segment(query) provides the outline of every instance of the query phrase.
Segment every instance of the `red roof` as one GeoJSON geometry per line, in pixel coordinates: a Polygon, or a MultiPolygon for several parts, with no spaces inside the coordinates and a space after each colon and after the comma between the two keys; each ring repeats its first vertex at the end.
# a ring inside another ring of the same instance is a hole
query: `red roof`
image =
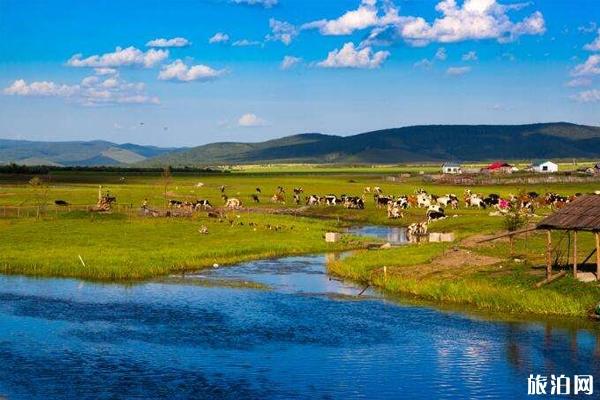
{"type": "Polygon", "coordinates": [[[495,162],[486,167],[486,169],[492,170],[496,170],[505,167],[511,167],[511,165],[503,162],[495,162]]]}

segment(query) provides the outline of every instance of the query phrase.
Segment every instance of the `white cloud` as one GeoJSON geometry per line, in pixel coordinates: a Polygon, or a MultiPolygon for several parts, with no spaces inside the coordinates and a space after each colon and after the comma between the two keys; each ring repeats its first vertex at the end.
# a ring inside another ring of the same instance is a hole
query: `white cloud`
{"type": "Polygon", "coordinates": [[[433,62],[427,59],[423,59],[413,64],[413,67],[418,68],[430,69],[433,65],[433,62]]]}
{"type": "Polygon", "coordinates": [[[248,5],[255,6],[253,5],[260,6],[261,6],[265,8],[270,8],[277,5],[278,4],[278,0],[232,0],[233,3],[238,4],[248,5]]]}
{"type": "Polygon", "coordinates": [[[571,71],[571,75],[577,77],[581,76],[585,76],[600,75],[600,54],[596,54],[588,57],[588,59],[583,63],[578,65],[571,71]]]}
{"type": "Polygon", "coordinates": [[[291,56],[285,56],[280,65],[281,70],[287,70],[292,68],[301,62],[302,62],[302,58],[291,56]]]}
{"type": "Polygon", "coordinates": [[[188,66],[182,60],[178,59],[173,62],[173,63],[163,66],[158,76],[158,80],[166,80],[187,82],[194,81],[207,81],[215,79],[224,74],[225,70],[217,70],[203,64],[188,66]]]}
{"type": "Polygon", "coordinates": [[[230,39],[228,34],[220,32],[218,32],[210,38],[208,42],[211,44],[221,43],[225,43],[229,41],[229,39],[230,39]]]}
{"type": "Polygon", "coordinates": [[[67,65],[74,67],[112,68],[126,66],[141,66],[149,69],[167,58],[169,54],[169,50],[162,50],[150,49],[145,52],[132,46],[124,49],[117,47],[114,52],[91,56],[82,59],[82,54],[76,54],[68,60],[67,65]]]}
{"type": "Polygon", "coordinates": [[[286,45],[289,45],[292,41],[298,34],[297,28],[293,25],[287,22],[277,20],[272,17],[269,21],[269,25],[271,29],[271,34],[266,36],[266,40],[273,41],[280,41],[286,45]]]}
{"type": "Polygon", "coordinates": [[[390,53],[387,51],[378,51],[373,53],[371,47],[366,47],[358,50],[352,42],[348,42],[340,49],[336,49],[328,53],[327,58],[316,65],[326,68],[364,68],[371,69],[380,67],[383,62],[389,57],[390,53]]]}
{"type": "Polygon", "coordinates": [[[578,27],[578,31],[584,33],[591,33],[596,31],[597,29],[597,24],[594,22],[590,22],[588,25],[584,26],[580,26],[578,27]]]}
{"type": "Polygon", "coordinates": [[[514,23],[508,16],[509,11],[523,6],[507,6],[500,4],[495,0],[465,0],[460,7],[455,0],[442,0],[434,8],[443,15],[429,24],[423,17],[401,17],[401,22],[397,24],[397,35],[411,44],[417,46],[423,46],[433,42],[449,43],[470,40],[495,39],[501,42],[511,41],[522,35],[537,35],[545,33],[545,22],[542,14],[537,11],[521,21],[514,23]]]}
{"type": "Polygon", "coordinates": [[[383,15],[380,15],[376,0],[362,0],[358,8],[355,10],[348,11],[337,19],[329,20],[324,19],[307,23],[302,26],[303,29],[319,29],[320,33],[324,35],[348,35],[357,30],[362,30],[370,27],[381,26],[397,23],[400,21],[397,8],[390,2],[385,2],[383,15]]]}
{"type": "Polygon", "coordinates": [[[442,47],[438,49],[434,57],[434,58],[438,60],[443,61],[447,59],[447,56],[446,49],[442,47]]]}
{"type": "Polygon", "coordinates": [[[74,95],[79,89],[79,85],[72,85],[60,84],[50,81],[39,81],[28,84],[25,80],[21,79],[14,81],[9,87],[5,88],[3,92],[8,95],[29,96],[41,96],[48,97],[52,96],[57,97],[68,97],[74,95]]]}
{"type": "Polygon", "coordinates": [[[571,100],[572,99],[578,102],[585,103],[593,103],[600,102],[600,90],[596,89],[591,89],[593,90],[589,90],[578,93],[575,95],[571,96],[571,100]]]}
{"type": "Polygon", "coordinates": [[[4,93],[8,95],[12,95],[32,97],[59,97],[75,103],[87,106],[107,105],[116,104],[159,104],[159,100],[157,97],[149,96],[145,93],[145,85],[142,83],[130,83],[120,79],[117,75],[112,75],[104,80],[97,76],[90,76],[83,78],[80,84],[70,85],[57,83],[49,81],[41,81],[28,83],[22,79],[14,81],[12,85],[4,89],[4,93]]]}
{"type": "Polygon", "coordinates": [[[240,39],[242,40],[238,40],[232,43],[232,46],[236,47],[240,47],[259,46],[263,44],[263,43],[259,41],[255,41],[246,39],[240,39]]]}
{"type": "Polygon", "coordinates": [[[581,78],[575,78],[567,82],[566,85],[568,87],[582,87],[589,86],[592,84],[592,80],[587,78],[579,77],[581,78]]]}
{"type": "Polygon", "coordinates": [[[238,121],[238,125],[242,127],[252,127],[265,126],[267,122],[260,118],[256,115],[252,113],[246,113],[240,117],[238,121]]]}
{"type": "Polygon", "coordinates": [[[95,74],[100,76],[116,74],[117,72],[117,70],[113,68],[95,68],[95,74]]]}
{"type": "Polygon", "coordinates": [[[162,48],[179,47],[186,47],[192,44],[188,39],[181,37],[176,37],[170,39],[160,38],[152,40],[146,43],[146,47],[158,47],[162,48]]]}
{"type": "Polygon", "coordinates": [[[446,74],[452,76],[460,76],[468,73],[471,71],[471,67],[451,67],[446,70],[446,74]]]}
{"type": "Polygon", "coordinates": [[[598,31],[598,36],[590,43],[585,45],[584,48],[585,50],[592,51],[597,52],[595,51],[600,51],[600,28],[598,31]]]}
{"type": "Polygon", "coordinates": [[[462,59],[464,61],[477,61],[478,59],[477,53],[474,51],[470,51],[467,53],[463,54],[462,59]]]}

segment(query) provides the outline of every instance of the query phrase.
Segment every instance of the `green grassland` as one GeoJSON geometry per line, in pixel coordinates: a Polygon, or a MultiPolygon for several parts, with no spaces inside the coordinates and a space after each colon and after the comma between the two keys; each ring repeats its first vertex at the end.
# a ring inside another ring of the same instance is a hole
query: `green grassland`
{"type": "MultiPolygon", "coordinates": [[[[203,211],[190,218],[144,218],[137,213],[140,205],[146,198],[151,208],[162,209],[165,201],[165,181],[158,174],[78,172],[55,172],[43,179],[47,183],[46,202],[50,204],[39,219],[33,215],[16,217],[10,210],[4,217],[3,209],[18,206],[36,208],[41,192],[27,183],[30,175],[0,175],[0,273],[66,277],[110,281],[139,280],[185,271],[261,258],[361,248],[366,240],[347,238],[342,243],[328,244],[322,239],[325,232],[341,230],[345,226],[365,224],[383,224],[400,226],[424,219],[424,209],[409,209],[404,219],[388,220],[385,210],[376,208],[371,195],[366,196],[366,210],[348,210],[341,207],[299,207],[292,203],[292,188],[302,187],[305,194],[336,194],[361,195],[365,187],[381,186],[385,193],[395,195],[410,194],[421,187],[435,194],[453,193],[461,196],[465,187],[424,182],[419,172],[426,166],[339,168],[289,165],[276,167],[248,166],[222,174],[175,174],[166,185],[169,199],[190,200],[207,199],[216,206],[223,206],[220,187],[224,185],[227,196],[240,198],[249,209],[228,212],[223,218],[209,218],[203,211]],[[99,185],[116,196],[120,205],[131,205],[129,212],[116,210],[110,215],[91,214],[82,210],[96,202],[99,185]],[[286,189],[287,204],[275,204],[269,200],[279,185],[286,189]],[[53,206],[54,199],[66,200],[74,206],[67,209],[53,206]],[[261,188],[260,203],[255,205],[249,197],[261,188]],[[413,172],[413,176],[391,181],[390,176],[396,177],[405,172],[413,172]],[[200,226],[208,227],[208,234],[199,234],[200,226]],[[286,215],[274,215],[277,210],[287,210],[286,215]]],[[[361,251],[330,266],[333,273],[351,279],[368,282],[394,292],[440,302],[468,304],[487,310],[569,316],[585,316],[600,298],[600,290],[595,283],[584,284],[568,277],[539,289],[533,289],[532,285],[543,278],[544,236],[534,234],[519,238],[515,244],[515,252],[521,260],[515,263],[505,240],[465,249],[461,241],[475,235],[498,233],[504,230],[502,217],[488,216],[489,210],[447,210],[448,219],[431,224],[431,231],[455,232],[458,241],[452,244],[423,244],[387,250],[361,251]],[[440,270],[421,268],[457,247],[484,256],[499,258],[500,262],[485,266],[470,265],[440,270]],[[389,275],[382,281],[381,267],[389,267],[389,275]]],[[[566,195],[591,192],[600,189],[599,183],[588,183],[475,186],[472,191],[485,194],[496,193],[505,196],[523,191],[554,192],[566,195]]],[[[580,239],[581,259],[593,248],[592,238],[582,234],[580,239]]],[[[551,211],[545,208],[536,211],[532,224],[551,211]]]]}

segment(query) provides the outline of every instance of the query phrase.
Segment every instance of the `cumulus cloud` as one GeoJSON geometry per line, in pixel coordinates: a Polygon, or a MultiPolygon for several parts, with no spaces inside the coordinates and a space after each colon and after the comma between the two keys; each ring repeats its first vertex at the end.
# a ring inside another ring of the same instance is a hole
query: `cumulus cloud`
{"type": "Polygon", "coordinates": [[[238,125],[242,127],[253,127],[264,126],[266,125],[266,121],[256,115],[252,113],[247,113],[243,115],[238,119],[238,125]]]}
{"type": "Polygon", "coordinates": [[[340,49],[336,49],[328,53],[327,58],[316,64],[320,67],[327,68],[362,68],[371,69],[380,67],[391,54],[387,51],[381,51],[373,52],[370,46],[358,50],[352,42],[348,42],[340,49]]]}
{"type": "Polygon", "coordinates": [[[465,61],[477,61],[478,59],[477,53],[474,51],[470,51],[462,55],[462,60],[465,61]]]}
{"type": "Polygon", "coordinates": [[[162,48],[179,47],[187,47],[192,43],[188,39],[181,37],[176,37],[170,39],[160,38],[152,40],[146,43],[146,47],[158,47],[162,48]]]}
{"type": "Polygon", "coordinates": [[[292,41],[298,34],[298,29],[293,25],[285,21],[281,21],[271,18],[269,21],[269,25],[271,29],[271,34],[266,36],[266,40],[273,41],[280,41],[286,45],[289,45],[292,41]]]}
{"type": "Polygon", "coordinates": [[[8,87],[4,89],[4,93],[8,95],[24,96],[29,97],[58,97],[63,98],[75,103],[87,106],[92,106],[118,104],[159,104],[159,98],[145,94],[145,85],[142,83],[129,83],[119,78],[118,75],[112,75],[107,78],[102,78],[98,76],[90,76],[83,78],[79,84],[71,85],[57,83],[50,81],[39,81],[28,83],[22,79],[16,80],[8,87]]]}
{"type": "Polygon", "coordinates": [[[232,43],[232,46],[237,47],[242,47],[257,46],[261,46],[263,43],[259,41],[250,40],[246,39],[240,39],[242,40],[238,40],[232,43]]]}
{"type": "Polygon", "coordinates": [[[79,85],[72,85],[60,84],[50,81],[40,81],[28,83],[22,79],[14,81],[9,87],[5,88],[3,92],[8,95],[29,96],[39,96],[48,97],[52,96],[57,97],[69,97],[75,94],[79,89],[79,85]]]}
{"type": "Polygon", "coordinates": [[[287,70],[292,68],[301,62],[302,62],[302,58],[291,56],[285,56],[280,65],[281,70],[287,70]]]}
{"type": "Polygon", "coordinates": [[[278,4],[278,0],[232,0],[233,3],[237,4],[255,6],[261,6],[265,8],[270,8],[277,5],[278,4]]]}
{"type": "Polygon", "coordinates": [[[181,59],[177,59],[173,63],[163,66],[158,76],[159,80],[179,81],[183,82],[198,81],[206,81],[213,80],[224,74],[224,70],[217,70],[205,65],[200,64],[196,65],[188,66],[181,59]]]}
{"type": "Polygon", "coordinates": [[[433,64],[433,62],[427,59],[423,59],[413,64],[413,67],[417,68],[421,68],[428,69],[432,68],[433,64]]]}
{"type": "Polygon", "coordinates": [[[595,103],[600,102],[600,90],[596,89],[591,89],[593,90],[589,90],[578,93],[572,96],[571,95],[571,99],[581,103],[595,103]]]}
{"type": "Polygon", "coordinates": [[[598,51],[600,51],[600,28],[597,33],[598,33],[598,36],[590,43],[585,45],[584,48],[585,50],[597,52],[598,51]]]}
{"type": "Polygon", "coordinates": [[[502,43],[508,42],[524,35],[542,35],[545,31],[545,21],[541,12],[536,11],[522,20],[517,22],[512,21],[509,15],[509,11],[523,8],[529,4],[502,5],[495,0],[466,0],[460,5],[454,0],[442,0],[434,8],[442,15],[429,23],[425,18],[417,16],[394,16],[386,29],[376,28],[372,33],[370,40],[377,40],[379,36],[385,36],[388,41],[401,39],[414,46],[424,46],[434,42],[447,43],[471,40],[494,39],[502,43]]]}
{"type": "Polygon", "coordinates": [[[221,43],[225,43],[229,41],[229,35],[225,33],[219,32],[209,38],[208,42],[211,44],[221,43]]]}
{"type": "Polygon", "coordinates": [[[451,67],[446,70],[446,74],[452,76],[459,76],[464,75],[470,72],[471,71],[471,67],[451,67]]]}
{"type": "Polygon", "coordinates": [[[362,0],[358,8],[355,10],[348,11],[338,18],[331,20],[324,19],[308,23],[303,25],[301,29],[318,29],[322,35],[347,35],[351,34],[355,31],[377,26],[383,26],[397,23],[401,20],[398,15],[398,9],[390,2],[384,2],[384,8],[383,13],[379,12],[376,0],[362,0]]]}
{"type": "Polygon", "coordinates": [[[447,56],[446,49],[442,47],[438,49],[434,57],[434,58],[438,60],[443,61],[447,59],[447,56]]]}
{"type": "Polygon", "coordinates": [[[568,87],[582,87],[589,86],[592,84],[592,80],[588,78],[585,78],[581,77],[579,78],[575,78],[567,82],[566,85],[568,87]]]}
{"type": "Polygon", "coordinates": [[[583,63],[578,65],[571,71],[571,75],[576,77],[587,76],[600,75],[600,54],[596,54],[588,57],[588,59],[583,63]]]}
{"type": "Polygon", "coordinates": [[[155,49],[150,49],[145,52],[132,46],[124,49],[118,46],[114,52],[97,55],[93,55],[86,58],[82,58],[82,54],[75,54],[67,61],[67,65],[75,67],[110,68],[129,66],[139,66],[147,68],[153,67],[167,58],[169,54],[169,50],[155,49]]]}
{"type": "Polygon", "coordinates": [[[95,74],[98,75],[102,76],[105,75],[109,75],[116,74],[117,72],[117,70],[113,68],[95,68],[95,74]]]}

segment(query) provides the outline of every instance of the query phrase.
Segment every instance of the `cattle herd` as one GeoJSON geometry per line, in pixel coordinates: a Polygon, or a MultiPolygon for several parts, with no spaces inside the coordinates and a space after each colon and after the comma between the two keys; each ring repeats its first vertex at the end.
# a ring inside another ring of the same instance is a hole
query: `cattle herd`
{"type": "MultiPolygon", "coordinates": [[[[385,194],[379,186],[365,188],[360,196],[344,194],[340,195],[332,194],[323,195],[313,194],[304,196],[304,190],[301,186],[293,188],[292,201],[296,206],[304,205],[310,207],[319,206],[334,207],[338,206],[350,209],[365,209],[368,196],[372,196],[375,207],[387,210],[387,217],[391,219],[404,218],[403,212],[411,207],[424,209],[427,221],[439,220],[446,218],[446,208],[457,209],[462,206],[466,208],[491,209],[501,214],[506,213],[516,208],[532,213],[537,208],[547,206],[559,208],[571,201],[580,194],[567,197],[552,193],[540,194],[536,192],[531,192],[503,197],[494,193],[486,195],[475,193],[470,189],[465,189],[462,198],[454,194],[437,195],[428,193],[424,188],[418,188],[414,193],[394,196],[385,194]]],[[[214,206],[207,200],[186,201],[174,200],[169,200],[169,208],[179,208],[189,211],[210,210],[214,206]]],[[[237,197],[229,197],[226,193],[226,186],[220,186],[220,190],[224,208],[233,210],[243,208],[243,202],[237,197]]],[[[269,201],[278,204],[286,204],[286,190],[279,185],[269,201]]],[[[254,203],[259,203],[263,191],[258,186],[249,198],[254,203]]]]}

